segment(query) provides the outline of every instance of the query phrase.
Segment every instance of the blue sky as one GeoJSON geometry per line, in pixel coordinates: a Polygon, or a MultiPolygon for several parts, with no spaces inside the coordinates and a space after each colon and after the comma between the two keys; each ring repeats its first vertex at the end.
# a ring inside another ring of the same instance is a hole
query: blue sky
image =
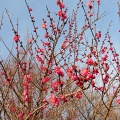
{"type": "MultiPolygon", "coordinates": [[[[12,40],[14,35],[12,31],[11,30],[11,26],[5,11],[5,8],[7,8],[10,13],[10,15],[14,25],[16,25],[16,22],[19,17],[19,29],[21,37],[21,40],[24,41],[26,36],[27,29],[28,27],[30,34],[33,30],[33,28],[29,18],[29,16],[24,0],[0,0],[0,20],[1,18],[3,10],[4,12],[4,16],[2,30],[0,31],[0,35],[4,40],[6,44],[10,47],[12,44],[13,40],[12,40]]],[[[107,31],[108,26],[111,20],[113,21],[110,31],[112,38],[111,38],[114,43],[116,48],[118,49],[120,46],[120,33],[117,31],[120,29],[120,25],[119,20],[117,13],[118,11],[117,0],[101,0],[100,12],[103,13],[105,10],[107,14],[108,13],[109,13],[106,17],[102,18],[99,23],[99,29],[104,32],[107,31]]],[[[57,12],[58,8],[56,5],[56,0],[27,0],[29,5],[33,10],[33,12],[32,13],[35,18],[36,22],[35,24],[40,28],[38,31],[39,35],[41,35],[41,39],[44,32],[45,31],[41,30],[42,18],[46,18],[46,14],[47,14],[45,5],[46,6],[47,5],[50,11],[53,12],[57,12]]],[[[76,5],[78,0],[64,0],[65,5],[68,7],[69,11],[68,10],[68,15],[71,15],[72,10],[75,9],[76,5]]],[[[2,56],[5,54],[7,54],[6,50],[2,43],[0,41],[0,56],[2,56]]],[[[80,18],[78,20],[78,24],[82,24],[83,20],[82,17],[79,14],[82,14],[82,11],[79,11],[78,17],[80,16],[80,18]]],[[[86,5],[88,0],[84,0],[85,5],[86,5]]],[[[54,14],[53,15],[54,17],[54,14]]]]}

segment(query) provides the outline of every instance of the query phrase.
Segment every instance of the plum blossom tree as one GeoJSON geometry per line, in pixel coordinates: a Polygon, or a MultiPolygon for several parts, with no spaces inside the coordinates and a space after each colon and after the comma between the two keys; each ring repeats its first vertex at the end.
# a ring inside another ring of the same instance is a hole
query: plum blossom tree
{"type": "MultiPolygon", "coordinates": [[[[0,74],[1,72],[0,81],[0,114],[2,120],[17,120],[15,119],[24,120],[43,120],[41,119],[50,120],[100,120],[98,119],[107,120],[120,119],[119,110],[120,98],[119,90],[120,92],[120,70],[119,55],[112,42],[111,37],[109,32],[111,25],[111,21],[108,27],[106,25],[107,30],[105,34],[97,28],[99,28],[98,22],[104,17],[106,17],[106,12],[100,14],[100,6],[102,5],[100,0],[90,0],[86,3],[82,0],[78,0],[78,3],[73,11],[71,17],[68,13],[69,8],[66,7],[63,0],[56,0],[56,5],[58,9],[53,15],[47,6],[46,7],[47,13],[46,18],[42,19],[43,23],[37,27],[35,19],[33,15],[34,9],[28,4],[27,0],[25,0],[26,7],[27,7],[31,22],[33,26],[33,31],[31,34],[30,38],[28,38],[26,43],[21,41],[21,36],[18,30],[18,21],[17,23],[17,27],[14,26],[10,15],[6,8],[6,15],[8,16],[14,35],[12,39],[14,42],[13,48],[16,53],[9,49],[1,35],[0,37],[1,41],[7,49],[9,53],[8,59],[0,59],[0,74]],[[83,17],[80,21],[84,21],[82,26],[80,29],[77,21],[79,10],[83,11],[83,17]],[[39,38],[40,33],[38,31],[40,27],[44,30],[44,38],[42,39],[40,44],[38,44],[39,38]]],[[[0,27],[1,31],[3,23],[4,19],[4,13],[1,18],[0,27]]],[[[120,14],[120,9],[118,9],[118,18],[120,14]]],[[[118,8],[120,8],[120,4],[118,2],[118,8]]]]}

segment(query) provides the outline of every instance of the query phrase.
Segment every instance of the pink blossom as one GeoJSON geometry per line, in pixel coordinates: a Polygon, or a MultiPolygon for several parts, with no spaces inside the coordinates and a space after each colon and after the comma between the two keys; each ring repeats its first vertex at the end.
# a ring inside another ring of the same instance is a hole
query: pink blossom
{"type": "Polygon", "coordinates": [[[24,75],[24,80],[28,82],[32,81],[30,80],[32,79],[30,74],[26,75],[24,75]]]}
{"type": "Polygon", "coordinates": [[[40,66],[41,71],[45,72],[46,71],[46,67],[42,66],[40,66]]]}
{"type": "Polygon", "coordinates": [[[120,98],[118,98],[117,101],[118,104],[120,104],[120,98]]]}
{"type": "Polygon", "coordinates": [[[104,55],[105,56],[101,58],[103,59],[101,60],[106,61],[108,57],[108,55],[104,55]]]}
{"type": "Polygon", "coordinates": [[[86,68],[83,68],[85,69],[82,69],[80,73],[82,74],[80,75],[87,76],[89,72],[90,71],[86,68]]]}
{"type": "Polygon", "coordinates": [[[15,106],[14,108],[13,106],[11,109],[11,112],[15,112],[16,110],[15,106]]]}
{"type": "Polygon", "coordinates": [[[58,91],[59,82],[57,81],[54,82],[53,81],[51,85],[52,87],[55,91],[58,91]]]}
{"type": "Polygon", "coordinates": [[[21,114],[18,114],[18,118],[22,118],[24,114],[23,113],[19,113],[21,114]]]}
{"type": "Polygon", "coordinates": [[[75,81],[79,79],[78,78],[74,73],[71,78],[75,81]]]}
{"type": "Polygon", "coordinates": [[[27,41],[31,44],[33,40],[34,39],[30,39],[27,41]]]}
{"type": "Polygon", "coordinates": [[[87,3],[88,6],[91,11],[92,8],[91,1],[87,3]]]}
{"type": "Polygon", "coordinates": [[[61,17],[62,20],[66,19],[67,17],[66,13],[60,10],[59,12],[58,10],[58,16],[61,17]]]}
{"type": "Polygon", "coordinates": [[[32,8],[29,8],[29,11],[33,11],[32,8]]]}
{"type": "Polygon", "coordinates": [[[95,86],[95,82],[93,81],[91,81],[92,88],[93,87],[95,86]]]}
{"type": "Polygon", "coordinates": [[[25,89],[23,93],[24,96],[27,96],[28,94],[28,89],[25,89]]]}
{"type": "Polygon", "coordinates": [[[98,4],[99,6],[100,4],[100,0],[97,0],[98,4]]]}
{"type": "Polygon", "coordinates": [[[113,47],[111,47],[108,49],[112,51],[113,49],[113,47]]]}
{"type": "Polygon", "coordinates": [[[93,79],[93,74],[91,73],[89,73],[86,77],[87,80],[93,79]]]}
{"type": "Polygon", "coordinates": [[[2,70],[1,75],[5,75],[5,72],[3,71],[2,70]]]}
{"type": "Polygon", "coordinates": [[[50,46],[50,42],[43,42],[43,47],[45,45],[49,47],[50,46]]]}
{"type": "Polygon", "coordinates": [[[38,29],[38,26],[36,26],[35,29],[38,29]]]}
{"type": "Polygon", "coordinates": [[[43,30],[44,29],[46,29],[46,24],[44,22],[42,25],[43,30]]]}
{"type": "Polygon", "coordinates": [[[94,68],[93,73],[97,75],[99,72],[97,68],[94,68]]]}
{"type": "Polygon", "coordinates": [[[82,97],[82,92],[80,91],[76,93],[75,96],[77,98],[81,99],[82,97]]]}
{"type": "Polygon", "coordinates": [[[39,48],[35,50],[37,51],[35,52],[40,53],[44,53],[44,49],[43,48],[39,48]]]}
{"type": "Polygon", "coordinates": [[[57,66],[54,68],[55,73],[63,77],[64,75],[63,71],[62,71],[61,67],[57,66]]]}
{"type": "Polygon", "coordinates": [[[43,99],[42,102],[45,103],[48,101],[45,99],[43,99]]]}
{"type": "Polygon", "coordinates": [[[61,48],[65,50],[66,48],[67,50],[67,46],[64,42],[61,47],[61,48]]]}
{"type": "Polygon", "coordinates": [[[97,34],[96,32],[96,35],[97,39],[101,38],[101,32],[99,30],[97,34]]]}
{"type": "Polygon", "coordinates": [[[27,82],[25,82],[23,83],[24,89],[28,89],[29,85],[29,83],[27,82]]]}
{"type": "Polygon", "coordinates": [[[61,0],[57,0],[57,6],[58,4],[61,9],[65,7],[65,5],[61,2],[59,1],[61,0]]]}
{"type": "Polygon", "coordinates": [[[48,38],[49,36],[47,32],[44,36],[44,38],[48,38]]]}
{"type": "Polygon", "coordinates": [[[15,42],[19,42],[18,41],[20,37],[19,35],[15,35],[13,39],[15,42]]]}
{"type": "Polygon", "coordinates": [[[94,88],[97,90],[104,91],[104,87],[97,87],[99,88],[94,88]]]}
{"type": "Polygon", "coordinates": [[[101,53],[104,54],[107,49],[107,47],[105,47],[101,49],[101,53]]]}
{"type": "Polygon", "coordinates": [[[29,116],[33,116],[33,114],[31,113],[29,113],[29,116]]]}
{"type": "Polygon", "coordinates": [[[30,100],[29,96],[27,94],[24,98],[25,103],[26,102],[29,102],[30,100]]]}
{"type": "Polygon", "coordinates": [[[49,102],[53,104],[57,107],[59,106],[59,102],[60,102],[57,97],[53,94],[49,97],[49,102]]]}
{"type": "Polygon", "coordinates": [[[63,14],[61,10],[59,11],[58,12],[58,16],[62,17],[62,13],[63,14]]]}
{"type": "Polygon", "coordinates": [[[36,57],[37,61],[42,63],[43,65],[44,63],[44,62],[42,58],[38,55],[36,55],[36,57]]]}
{"type": "Polygon", "coordinates": [[[104,78],[103,79],[103,83],[106,84],[107,84],[110,76],[108,75],[110,74],[105,74],[104,78]]]}
{"type": "Polygon", "coordinates": [[[65,102],[68,100],[66,99],[65,95],[61,95],[60,97],[60,101],[61,100],[65,102]]]}
{"type": "Polygon", "coordinates": [[[86,60],[86,64],[91,65],[95,64],[94,63],[92,59],[90,58],[86,60]]]}
{"type": "Polygon", "coordinates": [[[50,79],[49,75],[48,77],[47,75],[42,81],[43,83],[47,83],[50,79]]]}
{"type": "Polygon", "coordinates": [[[67,73],[72,73],[73,69],[72,68],[68,68],[66,69],[67,73]]]}

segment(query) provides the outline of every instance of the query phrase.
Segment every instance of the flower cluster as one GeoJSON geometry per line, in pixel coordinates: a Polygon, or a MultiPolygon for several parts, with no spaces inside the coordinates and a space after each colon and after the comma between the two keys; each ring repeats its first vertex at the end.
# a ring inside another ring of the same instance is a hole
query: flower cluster
{"type": "Polygon", "coordinates": [[[38,55],[36,55],[36,57],[37,61],[42,63],[43,64],[44,64],[44,60],[38,55]]]}
{"type": "Polygon", "coordinates": [[[50,79],[49,75],[48,77],[47,75],[42,81],[43,83],[47,83],[50,79]]]}
{"type": "Polygon", "coordinates": [[[24,77],[24,84],[23,82],[24,89],[23,94],[23,98],[25,102],[29,102],[30,100],[28,92],[29,91],[29,87],[31,79],[31,77],[29,73],[28,75],[24,75],[23,79],[24,77]]]}
{"type": "Polygon", "coordinates": [[[63,72],[61,67],[59,66],[57,66],[54,68],[54,72],[59,75],[59,76],[64,77],[64,72],[63,72]]]}
{"type": "Polygon", "coordinates": [[[63,20],[67,18],[66,12],[62,10],[63,8],[64,10],[65,6],[60,0],[57,0],[57,4],[60,8],[60,10],[58,12],[58,16],[63,20]]]}
{"type": "Polygon", "coordinates": [[[53,94],[49,97],[49,102],[51,103],[57,107],[58,107],[60,102],[58,98],[53,94]]]}

